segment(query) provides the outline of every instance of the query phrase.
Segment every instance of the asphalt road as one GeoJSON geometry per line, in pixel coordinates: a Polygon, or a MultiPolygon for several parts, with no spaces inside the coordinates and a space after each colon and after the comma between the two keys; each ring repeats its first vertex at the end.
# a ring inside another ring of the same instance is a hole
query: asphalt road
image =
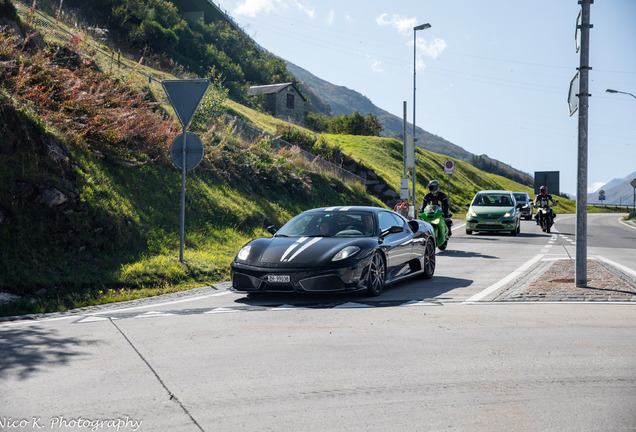
{"type": "MultiPolygon", "coordinates": [[[[390,287],[379,299],[359,296],[312,297],[287,295],[251,298],[215,286],[185,295],[32,320],[0,323],[0,430],[283,431],[496,431],[636,431],[636,309],[633,304],[608,303],[598,304],[505,304],[480,301],[484,292],[505,288],[505,283],[539,260],[574,256],[573,218],[560,214],[554,234],[545,234],[530,221],[522,221],[521,235],[466,235],[459,222],[447,250],[438,254],[437,272],[433,280],[408,282],[390,287]]],[[[636,275],[635,250],[636,229],[620,224],[616,215],[590,215],[588,232],[589,255],[607,260],[636,275]]]]}

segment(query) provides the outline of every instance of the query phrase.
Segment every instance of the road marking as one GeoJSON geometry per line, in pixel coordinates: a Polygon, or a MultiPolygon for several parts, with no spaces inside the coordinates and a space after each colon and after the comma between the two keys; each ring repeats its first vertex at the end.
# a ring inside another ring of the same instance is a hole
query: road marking
{"type": "Polygon", "coordinates": [[[457,227],[454,223],[453,226],[450,231],[454,231],[463,227],[467,224],[465,222],[460,225],[457,225],[457,227]]]}
{"type": "Polygon", "coordinates": [[[621,218],[619,218],[618,221],[620,223],[627,227],[632,229],[636,229],[636,225],[629,223],[621,218]]]}
{"type": "Polygon", "coordinates": [[[308,309],[307,307],[290,305],[289,304],[285,304],[280,306],[272,308],[271,310],[285,310],[304,309],[308,309]]]}
{"type": "Polygon", "coordinates": [[[634,277],[636,277],[636,270],[634,270],[628,267],[610,260],[604,257],[600,256],[596,256],[596,260],[597,259],[617,268],[623,272],[628,274],[634,277]]]}
{"type": "Polygon", "coordinates": [[[86,315],[93,315],[106,314],[114,312],[124,312],[133,310],[153,308],[170,305],[193,301],[204,299],[206,298],[220,296],[230,294],[233,292],[231,291],[227,290],[210,294],[193,297],[189,297],[184,299],[151,304],[147,305],[133,307],[113,310],[94,312],[86,315]]]}
{"type": "MultiPolygon", "coordinates": [[[[79,323],[97,322],[101,321],[107,321],[110,319],[106,317],[98,317],[90,316],[76,322],[79,323]]],[[[117,318],[110,318],[113,319],[119,319],[117,318]]]]}
{"type": "Polygon", "coordinates": [[[504,278],[480,292],[465,300],[462,304],[472,303],[477,302],[485,297],[490,294],[496,291],[511,281],[520,276],[533,265],[545,256],[542,254],[538,254],[514,271],[504,278]]]}
{"type": "Polygon", "coordinates": [[[204,313],[207,314],[225,313],[229,313],[238,312],[238,310],[236,309],[227,308],[223,307],[218,307],[204,313]]]}
{"type": "Polygon", "coordinates": [[[160,317],[167,316],[174,316],[174,314],[172,313],[163,312],[155,311],[150,311],[140,315],[138,315],[134,318],[148,318],[157,317],[162,316],[160,317]]]}
{"type": "Polygon", "coordinates": [[[349,302],[333,307],[333,309],[346,308],[366,308],[373,307],[373,306],[365,304],[357,303],[353,302],[349,302]]]}
{"type": "Polygon", "coordinates": [[[426,301],[416,300],[412,300],[400,305],[402,306],[406,306],[410,307],[415,306],[438,306],[443,304],[441,303],[437,303],[426,301]]]}

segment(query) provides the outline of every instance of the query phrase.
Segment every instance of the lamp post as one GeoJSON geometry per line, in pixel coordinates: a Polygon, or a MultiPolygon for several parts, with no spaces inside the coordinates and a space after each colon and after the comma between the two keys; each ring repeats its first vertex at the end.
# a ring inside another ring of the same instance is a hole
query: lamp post
{"type": "Polygon", "coordinates": [[[606,89],[606,92],[611,93],[617,93],[629,95],[635,98],[636,100],[636,95],[627,92],[615,90],[613,89],[606,89]]]}
{"type": "MultiPolygon", "coordinates": [[[[616,93],[629,95],[635,98],[636,100],[636,95],[635,95],[631,93],[612,89],[606,89],[606,92],[611,93],[616,93]]],[[[633,179],[631,183],[634,189],[634,190],[633,211],[636,212],[636,179],[633,179]]]]}
{"type": "Polygon", "coordinates": [[[417,139],[416,138],[416,33],[418,30],[422,30],[430,28],[432,26],[428,23],[416,26],[413,29],[414,40],[413,81],[413,149],[414,157],[412,173],[412,195],[414,211],[414,218],[417,218],[416,201],[416,175],[415,152],[417,139]]]}

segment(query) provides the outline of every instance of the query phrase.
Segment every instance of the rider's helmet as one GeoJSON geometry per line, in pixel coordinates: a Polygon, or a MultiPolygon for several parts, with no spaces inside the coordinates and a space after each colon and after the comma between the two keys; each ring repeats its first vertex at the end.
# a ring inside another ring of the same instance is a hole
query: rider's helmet
{"type": "Polygon", "coordinates": [[[545,186],[541,186],[540,189],[540,194],[543,195],[547,195],[547,187],[545,186]]]}
{"type": "Polygon", "coordinates": [[[428,184],[429,191],[434,194],[438,193],[440,189],[439,184],[440,183],[436,180],[431,180],[428,184]]]}

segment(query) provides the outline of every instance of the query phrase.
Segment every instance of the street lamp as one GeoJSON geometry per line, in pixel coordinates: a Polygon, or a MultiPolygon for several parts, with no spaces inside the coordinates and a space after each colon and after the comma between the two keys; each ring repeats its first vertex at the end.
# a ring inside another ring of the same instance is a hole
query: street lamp
{"type": "MultiPolygon", "coordinates": [[[[416,138],[416,33],[418,30],[422,30],[430,28],[432,26],[428,23],[416,26],[413,29],[414,40],[413,81],[413,151],[414,158],[415,160],[415,152],[417,139],[416,138]]],[[[414,218],[417,218],[416,201],[416,197],[415,193],[416,189],[416,166],[415,161],[413,161],[412,178],[412,190],[414,213],[414,218]]]]}
{"type": "MultiPolygon", "coordinates": [[[[633,211],[636,212],[636,178],[632,180],[631,185],[633,186],[634,190],[633,211]]],[[[634,94],[627,92],[620,91],[612,89],[606,89],[606,92],[611,93],[617,93],[629,95],[635,98],[636,100],[636,96],[634,94]]]]}
{"type": "Polygon", "coordinates": [[[629,95],[635,98],[636,100],[636,96],[634,94],[626,92],[616,90],[612,89],[606,89],[606,92],[611,93],[617,93],[629,95]]]}

